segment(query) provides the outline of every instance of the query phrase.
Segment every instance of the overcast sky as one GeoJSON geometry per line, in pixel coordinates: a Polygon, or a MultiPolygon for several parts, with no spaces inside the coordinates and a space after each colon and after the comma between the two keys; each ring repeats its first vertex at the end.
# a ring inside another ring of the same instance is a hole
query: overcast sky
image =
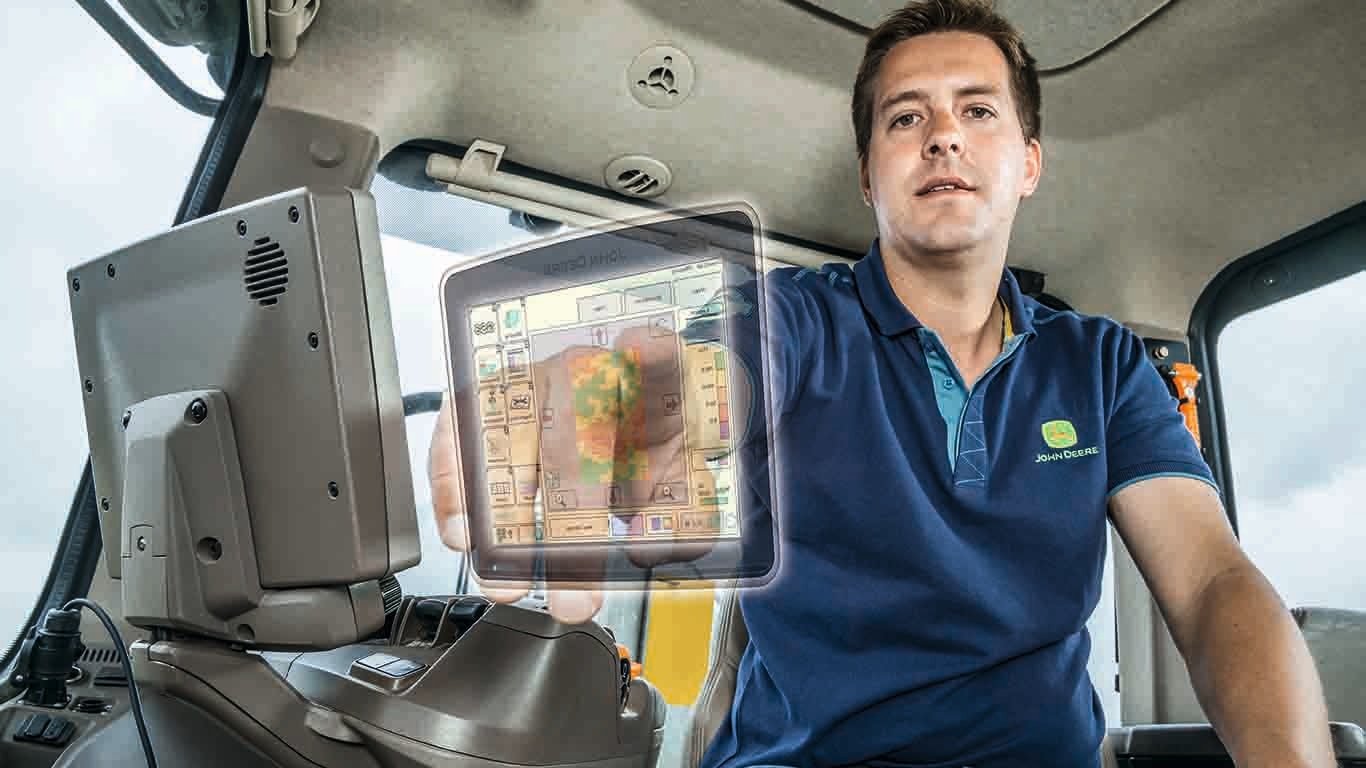
{"type": "MultiPolygon", "coordinates": [[[[0,28],[0,89],[13,105],[3,126],[5,172],[0,183],[0,228],[8,239],[0,257],[7,286],[0,337],[6,352],[5,376],[0,377],[0,454],[6,482],[0,485],[0,557],[6,577],[0,587],[0,634],[20,625],[45,577],[87,449],[64,276],[66,269],[169,227],[210,121],[187,112],[161,93],[74,3],[8,2],[0,28]],[[62,39],[61,55],[52,55],[54,34],[62,39]]],[[[1226,333],[1220,349],[1244,543],[1292,605],[1312,603],[1366,609],[1366,581],[1346,564],[1358,562],[1366,546],[1366,520],[1358,512],[1366,487],[1366,413],[1355,396],[1366,388],[1366,366],[1359,345],[1366,322],[1366,279],[1360,276],[1236,323],[1226,333]]],[[[449,251],[421,246],[390,236],[385,252],[404,390],[439,389],[443,380],[438,306],[433,299],[437,275],[457,257],[449,251]]],[[[506,225],[506,213],[443,196],[402,190],[381,182],[375,188],[385,232],[458,250],[489,248],[527,235],[506,225]]],[[[428,515],[423,514],[425,565],[404,580],[410,592],[452,589],[455,562],[438,548],[428,515]]],[[[163,51],[180,74],[201,92],[219,95],[194,51],[163,51]]],[[[420,481],[431,417],[410,419],[410,448],[420,481]]],[[[417,482],[419,500],[427,502],[425,483],[417,482]]]]}
{"type": "MultiPolygon", "coordinates": [[[[0,413],[7,428],[0,435],[5,482],[0,487],[0,515],[6,528],[0,544],[6,577],[0,587],[0,634],[17,630],[42,585],[87,452],[65,281],[66,269],[170,225],[209,122],[180,108],[163,95],[75,3],[29,0],[6,4],[0,30],[0,90],[11,104],[2,126],[4,175],[0,177],[0,229],[7,239],[0,256],[7,287],[0,332],[6,363],[0,382],[0,413]]],[[[213,82],[203,73],[195,86],[209,94],[213,82]]],[[[202,74],[203,65],[184,70],[202,74]]]]}

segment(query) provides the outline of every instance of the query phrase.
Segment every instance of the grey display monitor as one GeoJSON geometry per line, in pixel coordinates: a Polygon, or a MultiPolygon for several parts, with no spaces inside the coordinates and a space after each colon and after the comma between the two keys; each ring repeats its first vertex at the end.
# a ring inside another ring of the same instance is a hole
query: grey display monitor
{"type": "Polygon", "coordinates": [[[768,404],[761,235],[754,213],[740,204],[706,210],[664,213],[646,220],[612,224],[522,246],[454,267],[444,276],[441,290],[458,450],[474,572],[484,581],[637,584],[652,578],[682,581],[734,580],[742,584],[760,583],[772,574],[776,556],[768,431],[762,428],[768,404]]]}
{"type": "Polygon", "coordinates": [[[338,188],[294,190],[202,218],[75,267],[67,275],[81,389],[107,566],[135,607],[129,621],[298,647],[332,645],[375,624],[373,583],[420,561],[413,488],[375,207],[367,192],[338,188]],[[355,617],[327,627],[329,605],[355,617]],[[130,568],[144,579],[130,593],[130,568]],[[300,611],[291,619],[286,608],[291,601],[300,611]]]}

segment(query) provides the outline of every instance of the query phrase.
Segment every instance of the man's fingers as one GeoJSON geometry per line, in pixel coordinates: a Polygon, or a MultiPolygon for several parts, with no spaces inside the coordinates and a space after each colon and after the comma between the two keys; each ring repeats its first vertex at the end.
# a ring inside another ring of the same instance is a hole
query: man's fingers
{"type": "Polygon", "coordinates": [[[623,329],[614,341],[614,349],[619,352],[630,350],[638,352],[640,356],[639,361],[643,370],[669,372],[677,365],[678,341],[671,324],[664,326],[653,325],[649,322],[643,322],[623,329]]]}
{"type": "Polygon", "coordinates": [[[432,497],[433,513],[441,539],[446,546],[457,551],[464,552],[469,549],[464,506],[459,484],[460,466],[453,427],[452,403],[449,393],[444,393],[430,445],[428,471],[432,497]]]}
{"type": "Polygon", "coordinates": [[[457,513],[447,513],[443,518],[441,508],[434,500],[434,511],[437,521],[439,534],[442,541],[447,547],[455,551],[464,553],[469,551],[469,541],[465,516],[457,513]]]}
{"type": "MultiPolygon", "coordinates": [[[[541,435],[541,430],[575,425],[575,404],[569,360],[574,350],[566,350],[549,359],[532,362],[531,378],[539,410],[557,415],[552,425],[538,418],[529,429],[514,429],[502,451],[502,463],[511,458],[514,465],[540,464],[542,469],[556,470],[570,465],[585,448],[563,429],[541,435]],[[542,437],[557,436],[543,452],[542,437]]],[[[454,405],[448,391],[443,397],[431,441],[428,469],[434,516],[442,543],[454,551],[469,552],[472,533],[462,489],[461,456],[456,444],[454,405]]],[[[596,554],[573,567],[573,581],[556,577],[554,564],[547,563],[548,613],[561,622],[576,624],[589,621],[601,611],[605,599],[600,578],[605,576],[607,548],[603,546],[599,563],[596,554]]],[[[652,336],[648,326],[641,326],[620,339],[628,348],[640,349],[642,368],[637,374],[648,381],[628,382],[628,390],[648,393],[677,391],[678,363],[671,348],[652,336]]],[[[634,440],[647,436],[647,444],[637,449],[646,453],[650,464],[672,465],[682,460],[682,424],[670,425],[667,435],[631,436],[634,440]]],[[[676,543],[649,556],[627,544],[627,555],[639,566],[694,560],[710,550],[709,544],[676,543]]],[[[532,586],[529,582],[479,581],[480,592],[497,603],[513,603],[527,596],[532,586]]],[[[655,482],[623,480],[611,505],[630,507],[649,504],[655,482]]],[[[609,433],[610,445],[591,447],[615,459],[616,443],[623,435],[609,433]]],[[[620,406],[610,395],[621,396],[621,388],[616,386],[602,405],[605,413],[614,414],[620,406]]],[[[526,482],[538,483],[540,477],[520,479],[518,494],[536,491],[525,487],[526,482]]]]}
{"type": "Polygon", "coordinates": [[[704,556],[712,550],[711,542],[680,541],[664,546],[653,541],[650,548],[626,546],[626,556],[636,567],[647,568],[670,563],[690,562],[704,556]]]}
{"type": "Polygon", "coordinates": [[[593,589],[579,591],[557,590],[548,591],[549,613],[556,619],[564,623],[573,624],[585,622],[597,615],[603,605],[603,592],[593,589]]]}
{"type": "Polygon", "coordinates": [[[502,603],[512,603],[526,596],[530,590],[530,583],[524,582],[504,582],[500,581],[496,585],[480,583],[480,590],[482,594],[495,602],[502,603]]]}

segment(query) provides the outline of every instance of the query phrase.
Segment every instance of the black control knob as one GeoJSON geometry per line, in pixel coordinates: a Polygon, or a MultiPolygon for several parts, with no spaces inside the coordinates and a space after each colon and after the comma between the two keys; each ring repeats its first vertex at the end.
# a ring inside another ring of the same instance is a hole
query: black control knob
{"type": "Polygon", "coordinates": [[[85,650],[79,633],[80,619],[78,610],[51,609],[47,613],[43,624],[25,640],[13,683],[26,687],[23,702],[48,707],[63,707],[70,699],[66,686],[76,660],[85,650]]]}

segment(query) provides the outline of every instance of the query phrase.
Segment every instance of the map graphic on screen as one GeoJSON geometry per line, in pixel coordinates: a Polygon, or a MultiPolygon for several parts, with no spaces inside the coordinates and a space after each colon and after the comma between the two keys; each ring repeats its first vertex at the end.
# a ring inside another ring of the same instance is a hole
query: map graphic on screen
{"type": "Polygon", "coordinates": [[[677,333],[693,317],[718,311],[715,298],[723,291],[720,261],[693,264],[477,306],[469,312],[483,418],[489,501],[494,510],[494,541],[501,544],[607,541],[633,538],[737,536],[725,350],[718,344],[683,343],[677,333]],[[683,444],[660,447],[665,436],[682,434],[683,444]],[[557,355],[561,363],[546,369],[541,363],[557,355]]]}

